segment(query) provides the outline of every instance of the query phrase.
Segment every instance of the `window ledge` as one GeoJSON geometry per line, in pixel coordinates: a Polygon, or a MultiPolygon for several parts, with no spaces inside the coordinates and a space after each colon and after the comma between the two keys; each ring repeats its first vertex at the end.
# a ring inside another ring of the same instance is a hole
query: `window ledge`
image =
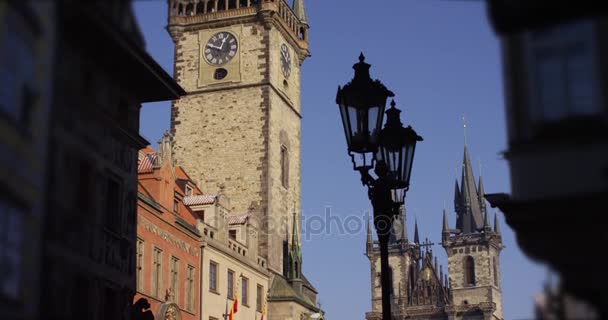
{"type": "Polygon", "coordinates": [[[217,291],[212,289],[209,289],[209,293],[210,292],[214,294],[219,295],[221,294],[217,291]]]}

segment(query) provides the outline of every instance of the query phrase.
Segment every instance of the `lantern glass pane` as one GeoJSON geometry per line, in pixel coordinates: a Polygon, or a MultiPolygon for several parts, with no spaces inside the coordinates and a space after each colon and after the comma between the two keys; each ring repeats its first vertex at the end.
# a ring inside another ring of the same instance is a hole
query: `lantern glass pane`
{"type": "Polygon", "coordinates": [[[349,118],[348,108],[342,102],[339,107],[344,130],[346,139],[347,141],[347,145],[350,149],[351,141],[351,135],[352,131],[349,118]]]}
{"type": "Polygon", "coordinates": [[[356,140],[359,136],[360,125],[358,123],[358,118],[357,109],[351,105],[347,106],[347,112],[349,119],[350,137],[351,143],[348,147],[352,147],[357,144],[356,140]]]}
{"type": "Polygon", "coordinates": [[[413,162],[414,151],[415,145],[415,141],[414,143],[408,144],[406,146],[406,156],[407,154],[404,173],[404,177],[403,181],[405,182],[406,186],[409,186],[409,182],[411,177],[411,173],[413,162]]]}
{"type": "Polygon", "coordinates": [[[380,106],[373,106],[368,109],[367,116],[367,128],[370,132],[370,145],[376,146],[378,143],[379,132],[381,128],[378,124],[378,118],[380,114],[380,106]]]}

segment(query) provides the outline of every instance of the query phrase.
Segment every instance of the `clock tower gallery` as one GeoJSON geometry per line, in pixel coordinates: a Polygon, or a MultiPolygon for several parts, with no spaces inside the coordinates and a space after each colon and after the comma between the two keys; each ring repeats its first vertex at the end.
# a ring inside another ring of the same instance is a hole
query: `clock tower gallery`
{"type": "Polygon", "coordinates": [[[171,114],[171,129],[174,136],[174,158],[208,194],[222,193],[230,199],[232,212],[249,214],[259,230],[257,248],[247,248],[259,256],[258,267],[268,270],[271,274],[268,295],[268,319],[296,319],[319,311],[316,307],[316,291],[301,273],[300,239],[299,235],[301,192],[300,186],[301,114],[300,91],[300,67],[310,53],[308,47],[308,27],[303,0],[295,0],[292,7],[284,0],[170,0],[169,5],[169,21],[168,30],[175,44],[175,79],[189,93],[173,103],[171,114]]]}

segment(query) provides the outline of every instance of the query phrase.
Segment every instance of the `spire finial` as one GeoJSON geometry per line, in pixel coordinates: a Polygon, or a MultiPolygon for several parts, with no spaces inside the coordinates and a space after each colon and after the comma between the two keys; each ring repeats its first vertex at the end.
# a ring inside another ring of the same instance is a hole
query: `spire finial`
{"type": "Polygon", "coordinates": [[[464,114],[463,114],[462,118],[463,122],[464,141],[464,143],[465,147],[467,143],[466,138],[466,129],[467,127],[466,122],[466,118],[464,114]]]}
{"type": "Polygon", "coordinates": [[[414,238],[414,242],[416,243],[420,243],[419,238],[418,226],[417,221],[417,217],[415,217],[415,223],[414,238]]]}
{"type": "Polygon", "coordinates": [[[360,63],[364,63],[365,61],[365,57],[363,53],[364,52],[361,52],[359,58],[360,63]]]}

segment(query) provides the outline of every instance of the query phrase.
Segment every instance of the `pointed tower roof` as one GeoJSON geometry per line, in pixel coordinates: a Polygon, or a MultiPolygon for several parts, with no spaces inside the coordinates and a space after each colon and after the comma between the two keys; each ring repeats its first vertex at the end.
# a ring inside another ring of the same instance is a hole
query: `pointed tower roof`
{"type": "Polygon", "coordinates": [[[445,208],[444,207],[443,214],[443,221],[442,232],[447,233],[445,232],[449,232],[449,227],[447,215],[445,208]]]}
{"type": "Polygon", "coordinates": [[[478,197],[480,198],[480,202],[483,201],[483,197],[485,194],[483,184],[482,177],[480,174],[479,178],[477,188],[478,197]]]}
{"type": "Polygon", "coordinates": [[[458,181],[459,180],[455,179],[455,185],[454,200],[455,204],[461,205],[461,197],[459,188],[458,181]]]}
{"type": "Polygon", "coordinates": [[[491,229],[491,227],[489,221],[489,217],[487,213],[485,214],[484,215],[484,223],[483,227],[486,229],[491,229]]]}
{"type": "Polygon", "coordinates": [[[483,216],[475,184],[473,172],[467,146],[465,145],[464,149],[460,195],[459,193],[461,206],[459,214],[461,216],[458,220],[457,228],[461,230],[464,233],[472,233],[483,227],[483,216]]]}
{"type": "Polygon", "coordinates": [[[496,212],[495,211],[494,218],[494,231],[496,234],[500,234],[501,233],[500,229],[499,220],[498,220],[496,212]]]}
{"type": "Polygon", "coordinates": [[[297,223],[296,219],[297,215],[294,209],[293,217],[293,221],[292,242],[292,251],[294,255],[294,258],[299,258],[301,257],[300,253],[299,242],[299,237],[297,223]]]}
{"type": "Polygon", "coordinates": [[[368,217],[367,225],[366,230],[367,228],[367,245],[373,244],[373,240],[371,228],[370,221],[370,217],[368,217]]]}
{"type": "Polygon", "coordinates": [[[419,234],[418,229],[417,218],[415,221],[414,241],[416,243],[420,243],[419,238],[419,234]]]}
{"type": "Polygon", "coordinates": [[[295,14],[300,20],[303,23],[307,24],[306,12],[304,4],[305,0],[294,0],[293,5],[293,10],[295,14]]]}

